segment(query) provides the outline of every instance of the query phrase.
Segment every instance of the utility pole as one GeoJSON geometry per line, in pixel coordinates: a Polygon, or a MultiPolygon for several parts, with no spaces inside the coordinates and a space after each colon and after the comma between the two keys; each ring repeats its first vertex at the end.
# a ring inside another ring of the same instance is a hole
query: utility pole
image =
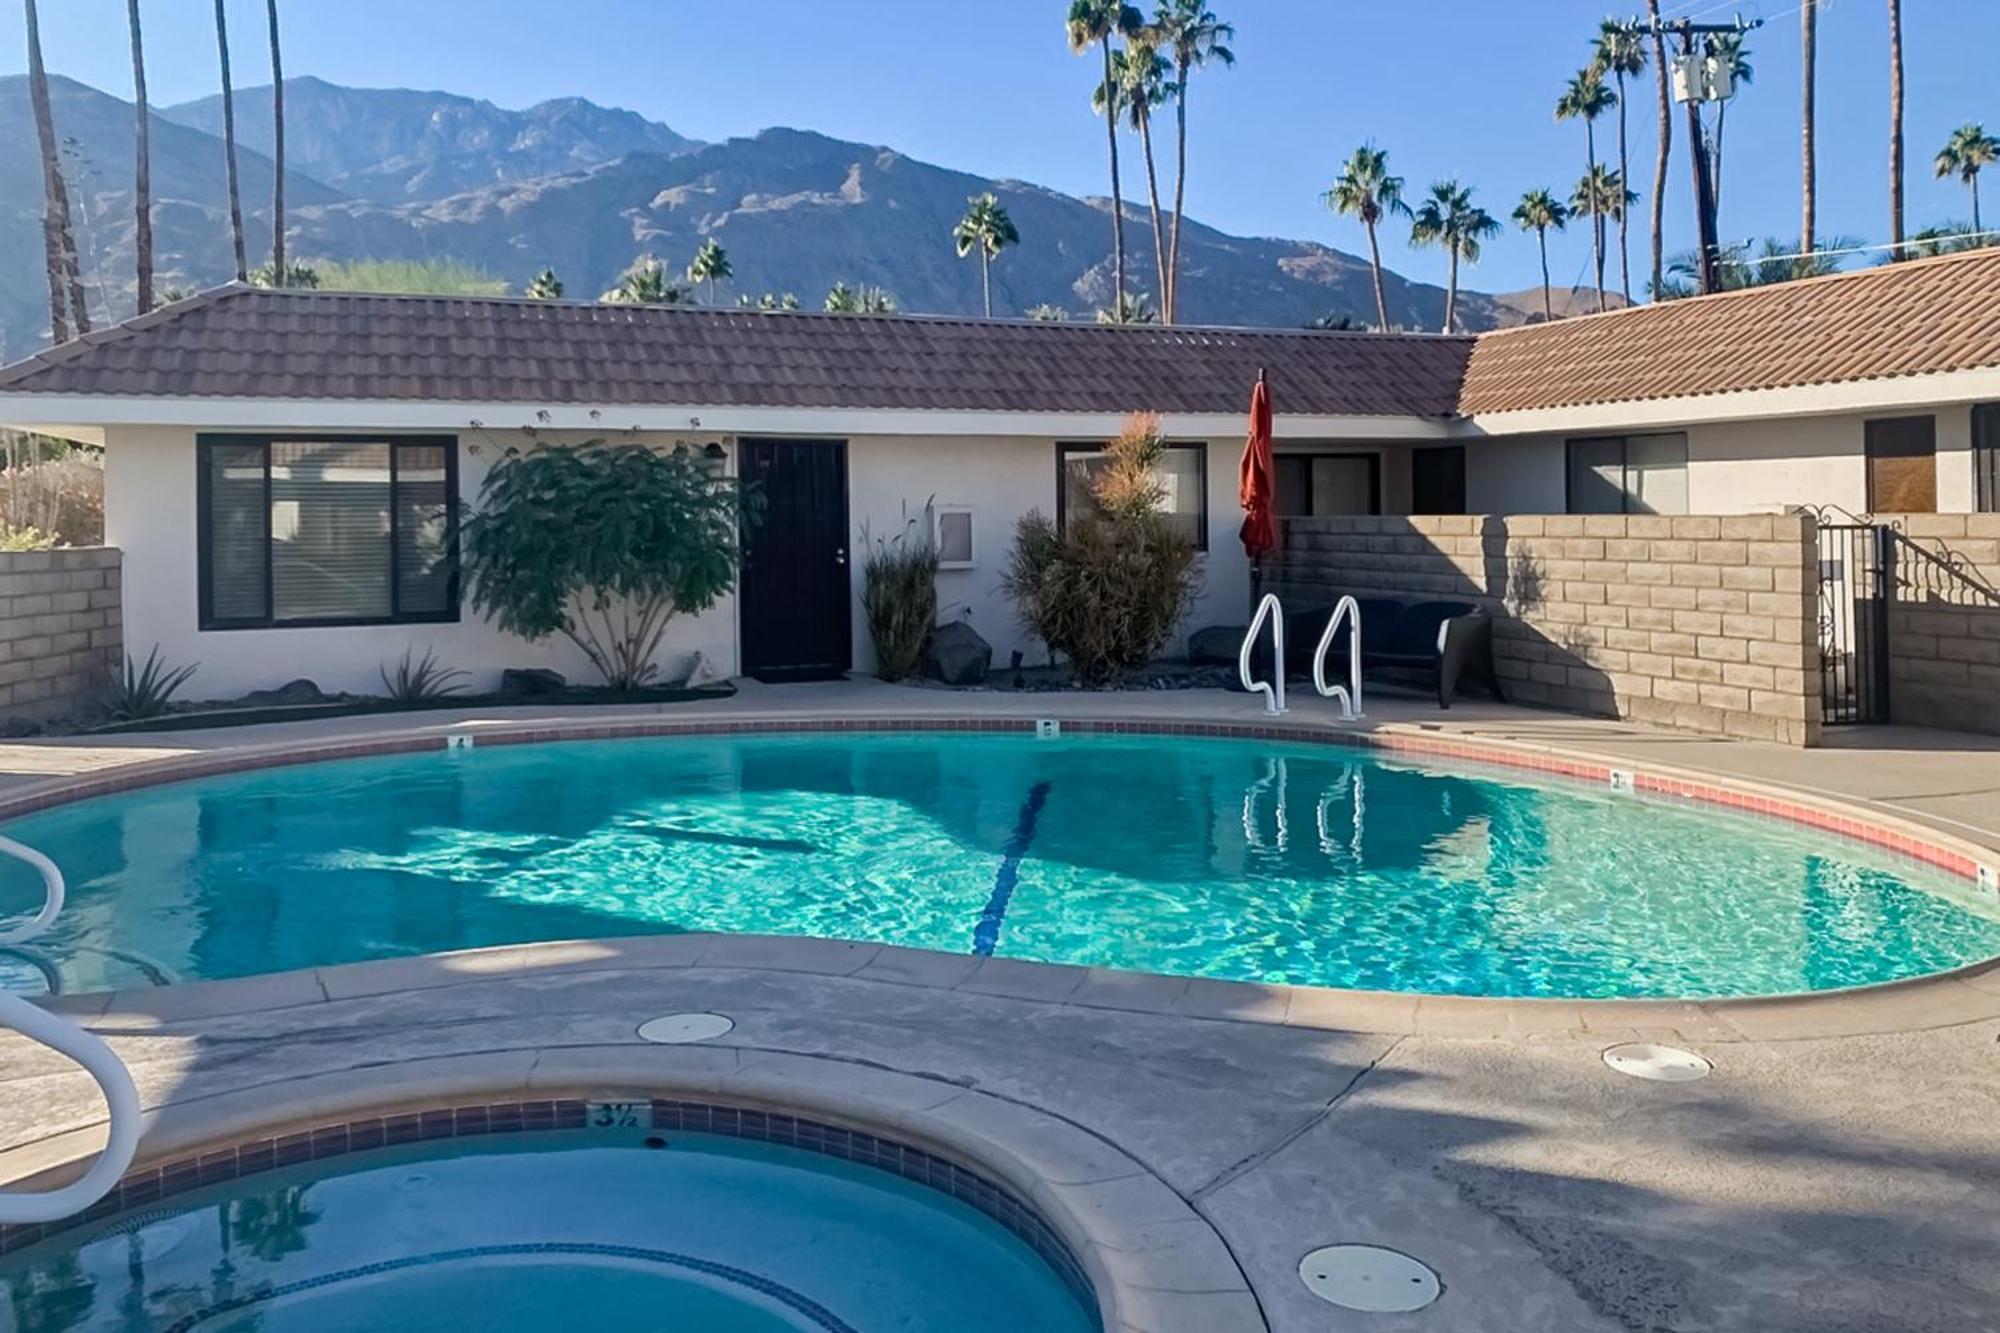
{"type": "Polygon", "coordinates": [[[1699,111],[1703,104],[1727,101],[1734,93],[1734,73],[1726,67],[1713,39],[1720,35],[1739,35],[1762,25],[1762,20],[1745,20],[1740,17],[1728,24],[1702,24],[1685,20],[1655,23],[1646,19],[1635,19],[1634,24],[1654,36],[1677,36],[1682,47],[1673,67],[1673,97],[1686,106],[1697,215],[1699,284],[1703,295],[1721,290],[1720,259],[1713,174],[1708,141],[1699,111]]]}

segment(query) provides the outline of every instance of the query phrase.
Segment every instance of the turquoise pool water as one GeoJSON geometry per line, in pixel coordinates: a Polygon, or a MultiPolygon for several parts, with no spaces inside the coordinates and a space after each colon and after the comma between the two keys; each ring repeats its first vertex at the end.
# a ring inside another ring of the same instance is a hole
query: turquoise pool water
{"type": "MultiPolygon", "coordinates": [[[[4,832],[50,853],[71,877],[74,898],[53,934],[0,960],[8,985],[86,989],[164,978],[211,978],[540,939],[696,930],[806,934],[1175,974],[1437,993],[1526,996],[1726,996],[1838,988],[1938,971],[2000,953],[2000,912],[1976,903],[1972,887],[1826,835],[1584,787],[1412,765],[1356,750],[1244,740],[1091,736],[1055,741],[987,734],[825,734],[568,743],[350,760],[204,779],[81,803],[10,822],[4,832]]],[[[24,910],[39,897],[30,875],[11,865],[0,879],[0,909],[24,910]]]]}
{"type": "Polygon", "coordinates": [[[1089,1333],[1097,1319],[1029,1246],[983,1212],[897,1175],[795,1148],[705,1134],[665,1134],[656,1150],[594,1134],[547,1131],[446,1146],[418,1144],[261,1175],[170,1199],[153,1211],[58,1236],[0,1262],[0,1325],[23,1330],[170,1330],[174,1333],[316,1333],[363,1329],[410,1333],[541,1333],[556,1328],[706,1333],[1089,1333]]]}

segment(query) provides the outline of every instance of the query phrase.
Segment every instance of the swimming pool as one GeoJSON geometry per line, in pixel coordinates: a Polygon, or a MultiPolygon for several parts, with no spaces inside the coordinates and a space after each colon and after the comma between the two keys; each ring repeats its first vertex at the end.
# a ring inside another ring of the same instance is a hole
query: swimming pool
{"type": "Polygon", "coordinates": [[[864,1333],[892,1329],[951,1329],[959,1333],[1087,1333],[1100,1325],[1076,1261],[1009,1195],[956,1165],[850,1131],[758,1114],[759,1126],[784,1125],[817,1148],[702,1132],[548,1130],[401,1146],[274,1170],[166,1199],[148,1210],[69,1230],[0,1261],[0,1322],[16,1328],[231,1333],[378,1329],[438,1333],[474,1326],[497,1333],[590,1328],[700,1330],[704,1333],[864,1333]],[[984,1208],[992,1207],[1041,1240],[1037,1249],[984,1208]],[[897,1174],[850,1157],[895,1160],[897,1174]]]}
{"type": "MultiPolygon", "coordinates": [[[[1968,884],[1857,843],[1793,826],[1497,770],[1428,766],[1361,749],[1248,739],[1090,735],[1053,740],[986,732],[687,736],[510,746],[342,760],[185,781],[63,806],[9,822],[4,832],[48,852],[71,878],[72,901],[52,934],[0,960],[6,984],[78,990],[247,974],[529,940],[695,930],[804,934],[1183,975],[1385,990],[1498,996],[1715,997],[1825,990],[1927,974],[2000,954],[2000,912],[1979,903],[1968,884]]],[[[25,869],[5,867],[0,904],[22,911],[37,893],[25,869]]]]}

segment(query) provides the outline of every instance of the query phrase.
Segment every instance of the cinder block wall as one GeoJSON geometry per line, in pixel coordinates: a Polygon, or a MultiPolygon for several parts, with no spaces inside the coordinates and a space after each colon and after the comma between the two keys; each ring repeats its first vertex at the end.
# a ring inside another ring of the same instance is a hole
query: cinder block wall
{"type": "Polygon", "coordinates": [[[1490,516],[1448,517],[1345,517],[1288,520],[1266,587],[1293,601],[1327,600],[1346,592],[1468,598],[1495,613],[1496,669],[1511,700],[1719,735],[1812,746],[1819,738],[1816,530],[1809,516],[1490,516]]]}
{"type": "Polygon", "coordinates": [[[81,715],[102,692],[108,673],[121,663],[121,552],[116,548],[94,547],[23,552],[0,552],[0,721],[35,722],[81,715]]]}
{"type": "Polygon", "coordinates": [[[1876,515],[1903,535],[1896,543],[1895,595],[1888,612],[1891,722],[2000,733],[2000,514],[1914,515],[1876,515]]]}

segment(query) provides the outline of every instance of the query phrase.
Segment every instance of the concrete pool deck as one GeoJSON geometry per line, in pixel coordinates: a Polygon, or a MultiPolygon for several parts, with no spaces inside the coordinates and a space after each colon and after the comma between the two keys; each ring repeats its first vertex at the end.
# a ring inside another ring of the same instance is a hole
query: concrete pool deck
{"type": "MultiPolygon", "coordinates": [[[[301,1121],[468,1092],[684,1090],[755,1100],[779,1086],[835,1110],[866,1085],[893,1080],[906,1122],[927,1134],[1101,1144],[1130,1159],[1172,1199],[1111,1176],[1071,1181],[1074,1207],[1137,1230],[1140,1248],[1098,1255],[1132,1299],[1119,1313],[1130,1329],[1423,1330],[1838,1330],[1939,1333],[2000,1326],[2000,1276],[1990,1263],[2000,1208],[2000,975],[1990,969],[1887,993],[1733,1006],[1579,1006],[1546,1022],[1518,1023],[1512,1009],[1243,986],[802,940],[692,936],[505,949],[68,1000],[131,1063],[155,1122],[147,1154],[211,1143],[261,1121],[301,1121]],[[1296,1269],[1307,1250],[1344,1241],[1388,1245],[1424,1259],[1443,1277],[1443,1298],[1412,1315],[1349,1314],[1307,1296],[1296,1269]],[[1716,1062],[1708,1080],[1668,1085],[1625,1078],[1603,1065],[1602,1049],[1629,1037],[1674,1040],[1716,1062]],[[728,1013],[736,1030],[701,1047],[648,1047],[635,1034],[646,1018],[687,1009],[728,1013]]],[[[1805,752],[1468,703],[1450,710],[1383,695],[1369,699],[1372,727],[1469,737],[1780,786],[2000,849],[2000,741],[1880,730],[1805,752]]],[[[854,683],[747,690],[732,701],[637,711],[646,718],[964,717],[969,714],[1162,721],[1256,722],[1255,701],[1217,694],[975,696],[854,683]]],[[[378,718],[0,746],[10,796],[67,778],[251,747],[290,748],[414,727],[445,730],[613,720],[595,708],[378,718]]],[[[88,1082],[55,1055],[0,1037],[0,1181],[89,1152],[102,1111],[88,1082]]],[[[1325,725],[1330,714],[1301,698],[1294,722],[1325,725]]]]}

